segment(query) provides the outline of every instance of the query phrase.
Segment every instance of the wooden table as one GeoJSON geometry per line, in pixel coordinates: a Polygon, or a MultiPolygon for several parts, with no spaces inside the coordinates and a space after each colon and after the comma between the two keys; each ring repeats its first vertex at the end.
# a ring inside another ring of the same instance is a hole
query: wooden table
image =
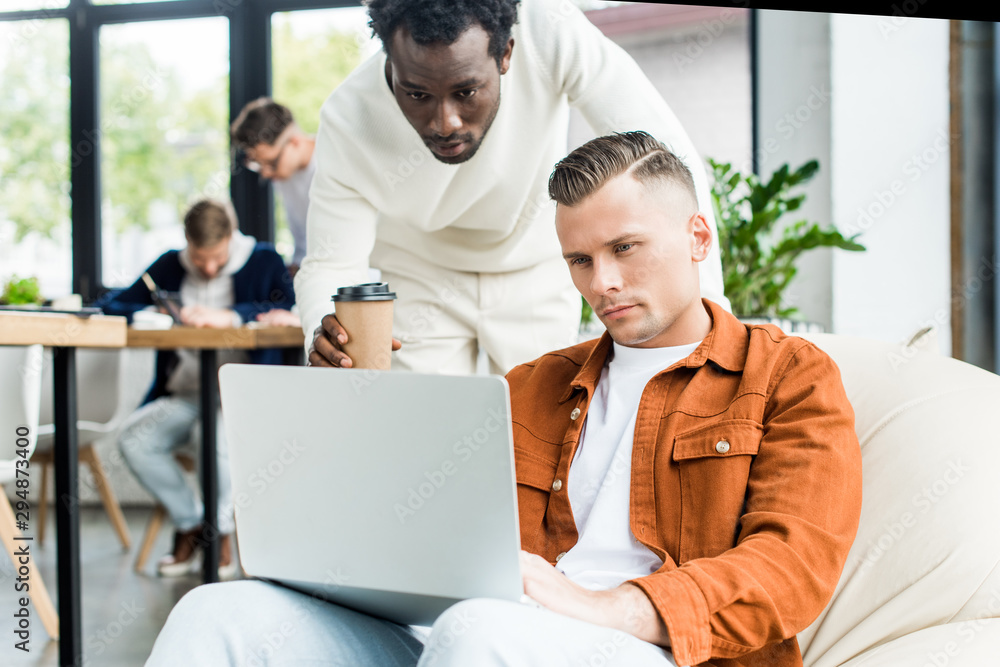
{"type": "Polygon", "coordinates": [[[77,412],[77,391],[75,353],[76,347],[119,348],[126,344],[126,318],[98,315],[85,318],[64,314],[1,311],[0,316],[0,345],[25,345],[40,344],[53,348],[54,455],[56,499],[55,508],[57,539],[57,581],[60,636],[60,665],[77,665],[82,663],[78,473],[77,412]]]}
{"type": "Polygon", "coordinates": [[[204,551],[203,577],[206,584],[218,581],[219,548],[217,527],[218,491],[217,446],[216,439],[218,399],[217,351],[222,350],[251,350],[263,348],[283,348],[292,353],[285,356],[285,363],[302,364],[304,336],[300,327],[279,327],[248,325],[240,328],[217,329],[177,326],[166,330],[128,329],[127,346],[162,349],[198,349],[200,354],[200,406],[202,433],[202,443],[200,457],[200,473],[204,511],[203,523],[207,527],[204,551]]]}
{"type": "MultiPolygon", "coordinates": [[[[248,326],[235,329],[199,329],[183,327],[157,331],[128,329],[125,317],[95,315],[85,318],[67,314],[0,311],[0,345],[44,345],[53,349],[54,452],[56,493],[57,581],[60,633],[59,662],[63,665],[77,665],[83,662],[80,575],[77,418],[77,390],[75,352],[77,347],[94,348],[149,347],[161,349],[193,348],[201,350],[202,421],[203,425],[202,476],[206,522],[215,527],[217,521],[217,464],[215,456],[216,413],[218,401],[218,380],[214,370],[219,349],[287,348],[286,362],[302,359],[304,336],[299,327],[266,327],[248,326]]],[[[213,538],[206,550],[205,581],[215,581],[218,575],[218,540],[213,538]]]]}

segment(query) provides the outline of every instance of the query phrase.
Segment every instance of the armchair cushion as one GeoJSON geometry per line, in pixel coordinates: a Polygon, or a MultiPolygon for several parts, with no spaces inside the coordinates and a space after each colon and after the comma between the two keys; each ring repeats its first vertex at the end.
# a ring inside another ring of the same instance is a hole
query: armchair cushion
{"type": "Polygon", "coordinates": [[[806,667],[901,665],[935,665],[934,656],[943,655],[941,664],[992,664],[969,656],[1000,656],[1000,522],[995,518],[1000,496],[1000,376],[947,357],[894,344],[827,334],[805,335],[836,360],[856,415],[856,427],[863,455],[863,503],[859,531],[834,596],[819,618],[798,636],[806,667]]]}

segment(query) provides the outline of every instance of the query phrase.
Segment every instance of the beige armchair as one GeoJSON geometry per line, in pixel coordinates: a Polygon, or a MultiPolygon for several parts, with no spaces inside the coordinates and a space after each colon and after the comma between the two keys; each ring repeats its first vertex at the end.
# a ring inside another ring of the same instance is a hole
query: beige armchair
{"type": "Polygon", "coordinates": [[[856,415],[856,427],[863,453],[863,503],[859,531],[833,598],[818,619],[798,636],[806,667],[988,667],[1000,663],[1000,376],[950,358],[904,346],[828,334],[804,334],[837,362],[856,415]]]}

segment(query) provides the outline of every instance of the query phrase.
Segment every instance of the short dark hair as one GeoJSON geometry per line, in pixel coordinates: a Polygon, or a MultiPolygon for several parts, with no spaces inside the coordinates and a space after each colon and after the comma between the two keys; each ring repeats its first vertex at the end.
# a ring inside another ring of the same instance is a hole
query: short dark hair
{"type": "Polygon", "coordinates": [[[202,199],[193,204],[186,213],[184,217],[185,236],[190,244],[198,248],[211,246],[231,236],[236,226],[235,213],[229,203],[211,199],[202,199]]]}
{"type": "Polygon", "coordinates": [[[273,144],[285,129],[295,121],[289,109],[267,97],[260,97],[246,104],[232,123],[230,129],[233,148],[244,151],[252,148],[260,144],[273,144]]]}
{"type": "Polygon", "coordinates": [[[697,198],[693,177],[688,167],[662,143],[644,131],[631,131],[603,136],[583,144],[557,163],[550,177],[548,186],[549,196],[559,204],[573,207],[601,188],[611,179],[626,172],[645,185],[664,180],[674,183],[690,194],[696,204],[697,198]]]}
{"type": "Polygon", "coordinates": [[[509,41],[512,27],[517,20],[517,6],[521,0],[366,0],[372,33],[380,39],[387,55],[391,58],[390,43],[397,28],[405,26],[416,43],[424,46],[436,43],[451,44],[474,22],[479,23],[490,36],[488,52],[499,64],[509,41]]]}

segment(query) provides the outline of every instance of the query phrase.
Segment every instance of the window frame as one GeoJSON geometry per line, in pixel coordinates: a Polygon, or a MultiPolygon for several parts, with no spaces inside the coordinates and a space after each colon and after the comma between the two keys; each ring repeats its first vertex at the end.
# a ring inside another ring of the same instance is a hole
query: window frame
{"type": "MultiPolygon", "coordinates": [[[[110,5],[93,5],[87,0],[69,0],[67,7],[0,12],[0,21],[65,19],[69,22],[70,130],[70,149],[72,289],[90,304],[106,290],[102,276],[100,151],[99,32],[102,26],[112,24],[225,16],[229,21],[230,51],[229,120],[233,120],[247,101],[272,93],[271,24],[273,13],[361,6],[359,0],[171,0],[110,5]]],[[[274,242],[274,209],[271,189],[260,187],[254,174],[235,164],[231,173],[230,194],[242,231],[263,241],[274,242]]]]}

